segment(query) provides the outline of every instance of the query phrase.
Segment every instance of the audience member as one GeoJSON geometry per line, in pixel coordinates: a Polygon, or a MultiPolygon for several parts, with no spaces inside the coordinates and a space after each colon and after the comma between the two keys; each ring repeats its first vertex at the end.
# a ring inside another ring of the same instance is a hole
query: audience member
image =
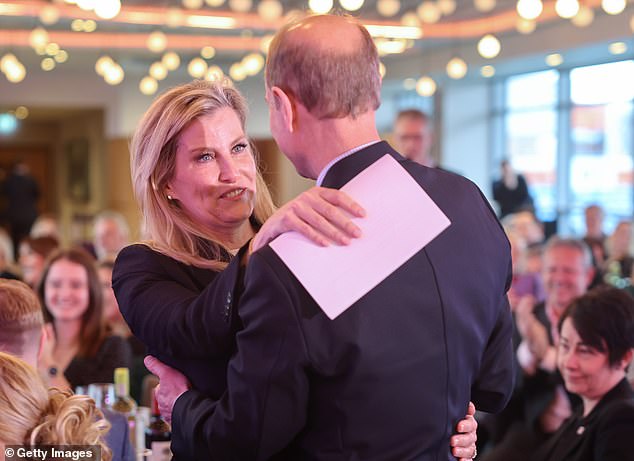
{"type": "Polygon", "coordinates": [[[47,237],[51,237],[61,242],[62,241],[60,227],[57,217],[50,213],[43,213],[36,219],[31,228],[29,236],[32,238],[47,237]]]}
{"type": "Polygon", "coordinates": [[[111,452],[104,439],[110,425],[96,407],[94,401],[86,396],[74,395],[69,391],[62,391],[56,388],[48,388],[34,368],[16,357],[0,351],[0,416],[0,450],[4,458],[5,445],[26,445],[36,447],[44,445],[69,445],[96,446],[96,452],[90,456],[106,461],[111,461],[111,452]]]}
{"type": "Polygon", "coordinates": [[[5,229],[0,227],[0,278],[15,279],[21,278],[17,274],[15,268],[14,250],[13,243],[10,236],[5,229]]]}
{"type": "Polygon", "coordinates": [[[114,261],[120,250],[130,243],[130,230],[127,222],[123,215],[114,211],[107,210],[101,212],[95,217],[93,225],[93,241],[92,243],[94,255],[98,261],[110,260],[114,261]]]}
{"type": "Polygon", "coordinates": [[[634,432],[634,393],[626,378],[626,371],[631,364],[634,345],[634,298],[623,291],[613,288],[599,288],[573,301],[558,321],[559,341],[557,351],[557,365],[567,391],[580,396],[582,403],[572,415],[546,443],[532,456],[531,461],[580,461],[585,460],[608,461],[634,461],[634,452],[631,448],[631,437],[634,432]]]}
{"type": "Polygon", "coordinates": [[[29,166],[24,161],[18,161],[13,166],[9,174],[4,181],[2,185],[2,189],[7,199],[7,204],[6,217],[9,224],[10,231],[14,246],[15,248],[23,238],[29,235],[29,231],[38,215],[37,205],[37,201],[40,195],[39,187],[36,181],[31,174],[29,166]]]}
{"type": "MultiPolygon", "coordinates": [[[[43,339],[43,315],[40,303],[35,293],[24,283],[11,280],[0,280],[0,352],[5,352],[20,358],[33,367],[38,367],[38,356],[43,339]]],[[[104,409],[103,413],[112,425],[111,430],[106,434],[105,439],[112,452],[112,461],[134,461],[134,454],[130,442],[127,419],[119,414],[104,409]]]]}
{"type": "Polygon", "coordinates": [[[40,364],[48,374],[52,383],[62,388],[74,387],[93,383],[112,382],[115,367],[131,367],[131,349],[122,337],[107,334],[103,318],[103,303],[101,283],[97,273],[94,259],[82,249],[58,250],[49,259],[44,269],[38,292],[44,308],[45,320],[50,323],[46,329],[46,338],[42,352],[40,364]]]}
{"type": "Polygon", "coordinates": [[[545,295],[541,277],[538,271],[532,271],[527,270],[527,248],[525,240],[518,234],[512,231],[507,231],[507,236],[511,245],[511,251],[513,275],[513,280],[508,293],[510,305],[514,311],[518,301],[525,296],[530,296],[537,302],[543,301],[545,295]]]}
{"type": "Polygon", "coordinates": [[[604,211],[598,204],[593,204],[586,207],[584,210],[585,233],[582,240],[588,245],[591,251],[593,264],[595,271],[595,275],[591,284],[591,287],[597,286],[603,283],[605,266],[605,262],[607,257],[606,242],[606,236],[603,231],[604,211]]]}
{"type": "Polygon", "coordinates": [[[623,220],[618,223],[613,232],[607,240],[608,256],[606,263],[606,282],[621,288],[625,286],[631,276],[634,265],[634,258],[631,251],[632,235],[632,222],[629,220],[623,220]]]}
{"type": "Polygon", "coordinates": [[[398,113],[394,122],[392,137],[395,149],[405,157],[422,165],[433,168],[437,166],[436,161],[432,155],[431,150],[433,143],[433,128],[431,118],[425,113],[417,109],[408,109],[398,113]]]}
{"type": "Polygon", "coordinates": [[[22,280],[32,288],[36,288],[40,281],[45,262],[48,256],[60,246],[58,240],[50,236],[42,236],[40,237],[27,237],[19,244],[19,257],[18,261],[22,276],[22,280]]]}
{"type": "Polygon", "coordinates": [[[498,203],[499,209],[499,215],[501,219],[509,214],[521,211],[534,211],[534,207],[533,200],[529,192],[527,183],[523,175],[515,172],[508,160],[503,160],[500,164],[501,175],[499,179],[493,182],[493,198],[498,203]]]}
{"type": "Polygon", "coordinates": [[[593,275],[590,251],[583,241],[554,236],[549,239],[544,250],[542,275],[546,298],[544,302],[536,304],[532,296],[519,299],[515,313],[518,336],[517,360],[522,372],[516,386],[513,409],[515,415],[504,414],[504,425],[497,425],[499,443],[481,457],[485,461],[523,461],[528,459],[531,453],[554,433],[565,419],[570,415],[573,403],[566,393],[562,383],[556,372],[556,347],[558,336],[556,328],[563,312],[572,301],[586,292],[593,275]]]}
{"type": "Polygon", "coordinates": [[[543,243],[544,239],[544,232],[542,223],[540,222],[532,211],[523,210],[505,216],[501,221],[506,228],[513,232],[517,233],[521,238],[525,240],[527,247],[532,247],[534,245],[543,243]]]}

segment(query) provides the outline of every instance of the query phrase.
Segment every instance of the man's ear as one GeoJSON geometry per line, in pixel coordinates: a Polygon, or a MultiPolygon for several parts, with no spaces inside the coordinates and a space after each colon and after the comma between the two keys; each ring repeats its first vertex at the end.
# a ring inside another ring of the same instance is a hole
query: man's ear
{"type": "Polygon", "coordinates": [[[274,86],[270,90],[275,108],[281,118],[282,125],[288,132],[292,132],[295,130],[296,116],[296,107],[294,97],[288,94],[278,87],[274,86]]]}

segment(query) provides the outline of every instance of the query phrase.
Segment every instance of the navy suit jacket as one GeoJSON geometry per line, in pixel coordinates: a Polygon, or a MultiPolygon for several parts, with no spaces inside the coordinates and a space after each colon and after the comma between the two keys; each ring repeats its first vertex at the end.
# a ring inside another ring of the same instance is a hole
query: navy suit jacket
{"type": "Polygon", "coordinates": [[[237,352],[228,365],[228,390],[217,402],[192,389],[177,399],[173,412],[173,451],[179,459],[234,460],[286,459],[291,460],[451,460],[449,439],[457,422],[464,416],[470,398],[482,410],[493,412],[503,409],[511,393],[513,383],[511,315],[506,296],[511,277],[510,246],[491,208],[476,186],[463,177],[418,165],[402,157],[381,141],[335,163],[325,177],[324,186],[338,188],[385,154],[393,155],[450,218],[451,226],[336,319],[329,319],[269,246],[250,256],[239,312],[244,328],[237,336],[237,352]]]}

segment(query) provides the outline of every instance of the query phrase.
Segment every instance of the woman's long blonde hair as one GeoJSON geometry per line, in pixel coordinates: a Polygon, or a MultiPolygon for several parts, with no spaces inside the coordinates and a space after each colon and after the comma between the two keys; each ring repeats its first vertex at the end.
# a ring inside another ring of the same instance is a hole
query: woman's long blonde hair
{"type": "MultiPolygon", "coordinates": [[[[226,250],[219,242],[212,241],[208,232],[199,224],[191,220],[175,201],[168,200],[165,188],[175,172],[175,154],[180,134],[191,121],[225,107],[233,109],[238,116],[244,130],[247,113],[247,104],[242,95],[235,89],[223,83],[196,80],[190,83],[175,87],[158,97],[143,116],[133,136],[131,143],[131,169],[133,189],[143,217],[143,229],[151,247],[183,263],[218,270],[223,269],[227,265],[226,250]]],[[[256,180],[255,203],[253,217],[262,224],[273,212],[275,208],[264,180],[258,170],[256,180]]]]}
{"type": "Polygon", "coordinates": [[[111,453],[103,438],[111,426],[90,397],[79,395],[74,395],[69,391],[63,392],[56,388],[47,389],[38,372],[22,360],[0,351],[0,439],[4,444],[27,445],[88,445],[100,447],[102,461],[111,460],[111,453]]]}

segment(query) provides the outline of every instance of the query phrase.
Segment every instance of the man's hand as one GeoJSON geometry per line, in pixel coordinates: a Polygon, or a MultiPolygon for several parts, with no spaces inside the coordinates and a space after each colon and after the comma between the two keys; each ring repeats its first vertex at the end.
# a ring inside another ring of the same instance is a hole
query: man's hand
{"type": "Polygon", "coordinates": [[[156,397],[159,409],[161,414],[168,423],[171,423],[172,412],[174,404],[178,397],[190,389],[190,385],[186,377],[178,371],[166,365],[152,356],[146,356],[144,360],[145,366],[154,374],[159,377],[160,383],[156,390],[156,397]]]}

